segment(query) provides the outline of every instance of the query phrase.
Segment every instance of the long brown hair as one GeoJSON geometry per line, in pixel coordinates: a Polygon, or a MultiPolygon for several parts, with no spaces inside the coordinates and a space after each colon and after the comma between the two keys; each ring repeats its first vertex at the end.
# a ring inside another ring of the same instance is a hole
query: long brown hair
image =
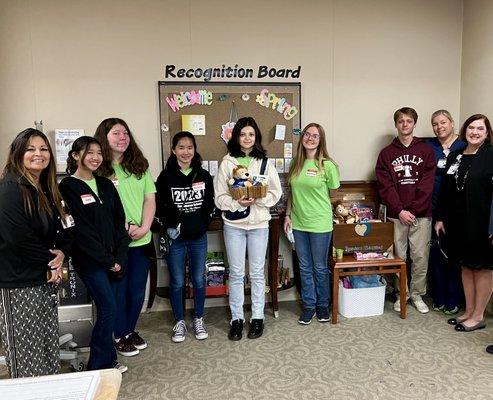
{"type": "MultiPolygon", "coordinates": [[[[38,196],[38,212],[43,211],[53,217],[53,210],[49,202],[53,202],[60,215],[64,217],[64,212],[62,206],[62,198],[58,190],[56,175],[56,168],[55,159],[48,139],[42,132],[32,128],[28,128],[18,134],[10,146],[8,158],[2,174],[3,178],[8,172],[19,179],[23,177],[35,188],[38,196]],[[40,137],[45,143],[48,149],[50,156],[50,160],[48,165],[40,174],[39,180],[30,172],[26,168],[24,164],[24,156],[29,145],[30,140],[35,137],[40,137]],[[48,197],[43,191],[47,191],[48,197]]],[[[21,184],[21,190],[25,209],[28,215],[32,216],[34,207],[34,201],[29,190],[26,190],[21,184]]]]}
{"type": "Polygon", "coordinates": [[[98,174],[107,177],[113,176],[115,172],[112,166],[113,155],[107,138],[108,133],[115,125],[119,124],[123,126],[128,133],[130,141],[128,147],[123,154],[122,160],[120,164],[125,172],[135,175],[140,180],[149,167],[149,163],[136,143],[134,138],[126,122],[119,118],[113,117],[105,119],[101,122],[96,130],[94,137],[98,140],[101,146],[103,157],[103,161],[101,165],[98,169],[98,174]]]}
{"type": "Polygon", "coordinates": [[[303,145],[303,137],[309,128],[314,127],[316,128],[318,132],[320,137],[319,142],[315,156],[315,162],[317,167],[320,172],[324,170],[323,162],[329,160],[333,162],[337,167],[337,165],[328,154],[325,131],[321,125],[317,123],[310,123],[303,129],[297,148],[296,158],[293,161],[287,177],[289,183],[292,178],[299,175],[303,167],[304,163],[306,159],[306,151],[303,145]]]}

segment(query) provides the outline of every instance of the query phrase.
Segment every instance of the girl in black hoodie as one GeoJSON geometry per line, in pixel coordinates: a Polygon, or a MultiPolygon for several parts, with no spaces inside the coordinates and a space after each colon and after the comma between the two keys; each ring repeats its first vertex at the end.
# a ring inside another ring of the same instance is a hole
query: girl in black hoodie
{"type": "Polygon", "coordinates": [[[175,321],[172,337],[173,342],[181,342],[185,340],[186,328],[182,299],[182,295],[185,283],[185,261],[188,252],[194,293],[194,305],[195,313],[192,325],[192,329],[197,339],[201,340],[206,339],[208,335],[203,320],[205,297],[205,264],[207,252],[207,237],[206,232],[214,207],[214,195],[212,178],[208,172],[202,168],[202,160],[197,150],[195,139],[191,132],[178,132],[172,139],[172,151],[165,168],[158,177],[157,184],[157,215],[162,220],[169,235],[173,240],[170,250],[166,257],[170,278],[170,299],[175,321]]]}
{"type": "Polygon", "coordinates": [[[113,292],[113,283],[118,277],[127,260],[128,245],[130,240],[125,227],[125,215],[119,196],[112,182],[108,179],[94,174],[103,161],[101,147],[98,141],[92,137],[84,136],[74,141],[67,160],[67,173],[72,175],[63,179],[59,186],[60,191],[66,202],[75,221],[72,257],[75,269],[86,286],[97,307],[97,320],[92,333],[88,370],[108,368],[116,368],[125,373],[127,368],[117,362],[117,357],[112,337],[116,318],[116,301],[113,292]]]}

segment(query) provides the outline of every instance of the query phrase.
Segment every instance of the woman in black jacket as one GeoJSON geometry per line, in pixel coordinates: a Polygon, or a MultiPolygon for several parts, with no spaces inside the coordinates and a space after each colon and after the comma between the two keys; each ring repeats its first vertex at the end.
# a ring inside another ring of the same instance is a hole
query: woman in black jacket
{"type": "Polygon", "coordinates": [[[7,162],[0,183],[0,329],[9,373],[12,378],[56,374],[59,369],[59,352],[57,300],[57,285],[61,279],[61,268],[70,246],[70,236],[62,226],[61,219],[65,217],[61,197],[57,189],[55,160],[48,140],[42,132],[31,128],[20,132],[11,144],[7,162]]]}
{"type": "Polygon", "coordinates": [[[92,137],[84,136],[75,140],[69,153],[67,161],[67,173],[72,175],[63,179],[59,187],[75,222],[74,233],[75,238],[72,253],[73,265],[86,286],[97,307],[97,319],[93,330],[90,347],[90,356],[87,368],[91,370],[107,368],[116,368],[123,372],[127,371],[127,367],[117,362],[117,356],[112,337],[116,318],[116,304],[112,282],[118,279],[127,258],[128,244],[130,240],[125,228],[124,210],[117,192],[112,182],[108,179],[94,174],[103,161],[100,143],[92,137]]]}
{"type": "Polygon", "coordinates": [[[457,331],[470,331],[485,328],[484,313],[493,289],[493,246],[488,234],[491,201],[493,190],[493,148],[491,144],[493,140],[493,132],[488,118],[480,113],[466,119],[461,130],[461,138],[468,143],[465,149],[451,153],[448,158],[439,198],[439,213],[435,227],[437,234],[441,231],[447,235],[449,258],[462,266],[462,280],[466,302],[465,312],[459,317],[449,319],[448,323],[454,325],[457,331]]]}
{"type": "Polygon", "coordinates": [[[157,184],[157,215],[164,222],[164,226],[173,240],[169,253],[166,257],[170,278],[170,299],[175,321],[172,337],[172,341],[179,342],[185,341],[186,327],[182,299],[182,295],[185,283],[185,261],[188,252],[194,295],[194,309],[195,313],[192,325],[192,329],[197,339],[201,340],[206,339],[208,335],[203,320],[205,297],[205,264],[207,252],[207,229],[214,207],[214,196],[212,178],[208,172],[202,168],[202,160],[197,150],[194,136],[189,132],[179,132],[172,139],[172,151],[165,168],[158,177],[157,184]]]}

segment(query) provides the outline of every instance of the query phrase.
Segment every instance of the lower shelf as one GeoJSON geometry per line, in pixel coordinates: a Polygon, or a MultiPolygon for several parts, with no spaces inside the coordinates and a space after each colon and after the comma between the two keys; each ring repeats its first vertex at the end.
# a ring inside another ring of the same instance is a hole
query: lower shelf
{"type": "MultiPolygon", "coordinates": [[[[214,298],[227,297],[228,295],[227,287],[210,287],[210,286],[206,288],[206,298],[214,298]]],[[[156,295],[163,298],[169,298],[169,287],[156,287],[156,295]]],[[[285,290],[289,289],[294,286],[294,279],[290,279],[289,283],[277,288],[278,291],[285,290]]],[[[193,298],[193,290],[187,290],[185,298],[189,299],[193,298]]],[[[250,295],[250,288],[245,288],[245,295],[250,295]]],[[[270,287],[267,288],[270,289],[270,287]]]]}

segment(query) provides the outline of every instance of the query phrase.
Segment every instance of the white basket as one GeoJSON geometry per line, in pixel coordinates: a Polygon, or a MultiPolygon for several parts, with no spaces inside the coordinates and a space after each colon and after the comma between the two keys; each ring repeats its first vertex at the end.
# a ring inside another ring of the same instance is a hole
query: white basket
{"type": "Polygon", "coordinates": [[[338,297],[339,305],[338,310],[341,315],[348,318],[359,317],[375,316],[383,314],[386,288],[386,282],[384,278],[381,277],[382,285],[377,287],[363,288],[354,288],[348,289],[344,287],[341,280],[339,282],[339,293],[338,297]]]}

